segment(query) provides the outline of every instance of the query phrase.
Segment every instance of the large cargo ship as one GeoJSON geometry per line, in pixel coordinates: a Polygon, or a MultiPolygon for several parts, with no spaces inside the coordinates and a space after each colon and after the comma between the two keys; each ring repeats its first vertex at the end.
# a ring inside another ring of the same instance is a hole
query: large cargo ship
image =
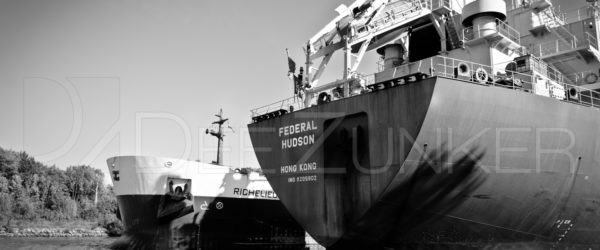
{"type": "Polygon", "coordinates": [[[347,7],[342,5],[336,9],[339,15],[306,43],[306,64],[297,76],[291,58],[290,69],[296,89],[295,96],[251,111],[253,121],[248,126],[257,158],[270,183],[289,212],[316,241],[329,249],[391,249],[414,246],[467,248],[517,244],[542,248],[586,248],[600,246],[600,101],[598,34],[598,3],[594,1],[523,1],[481,0],[471,1],[449,0],[360,0],[347,7]],[[326,83],[318,83],[333,54],[339,49],[344,58],[342,79],[326,83]],[[359,63],[368,51],[376,51],[382,58],[378,72],[368,75],[357,72],[359,63]]]}
{"type": "Polygon", "coordinates": [[[222,165],[221,142],[224,136],[220,126],[226,119],[219,117],[219,130],[206,131],[219,138],[219,150],[217,161],[212,163],[151,156],[120,156],[109,158],[107,162],[119,208],[119,213],[125,229],[125,236],[114,244],[116,248],[135,249],[304,249],[305,241],[305,232],[289,214],[280,202],[260,169],[227,167],[222,165]]]}

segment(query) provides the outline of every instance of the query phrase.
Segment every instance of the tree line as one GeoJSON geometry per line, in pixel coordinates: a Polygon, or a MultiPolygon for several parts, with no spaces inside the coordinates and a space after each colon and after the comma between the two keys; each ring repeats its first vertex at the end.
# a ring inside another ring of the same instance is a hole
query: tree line
{"type": "Polygon", "coordinates": [[[53,165],[48,166],[37,161],[25,152],[18,152],[0,148],[0,219],[5,225],[12,220],[30,220],[41,219],[52,221],[80,219],[89,221],[98,220],[101,226],[116,220],[117,204],[111,185],[104,185],[104,175],[102,171],[85,165],[70,166],[63,170],[53,165]]]}

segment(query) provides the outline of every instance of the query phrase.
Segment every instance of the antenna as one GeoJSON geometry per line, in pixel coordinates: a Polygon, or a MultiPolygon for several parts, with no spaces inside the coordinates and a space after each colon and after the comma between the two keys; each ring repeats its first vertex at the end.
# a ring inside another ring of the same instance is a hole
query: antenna
{"type": "Polygon", "coordinates": [[[235,129],[234,131],[233,127],[230,126],[228,122],[228,126],[227,127],[234,133],[235,133],[235,129]]]}
{"type": "MultiPolygon", "coordinates": [[[[212,122],[212,124],[218,124],[218,130],[216,131],[212,129],[206,129],[205,133],[217,137],[218,141],[217,155],[217,159],[215,163],[218,165],[222,165],[223,153],[222,146],[222,142],[225,135],[223,130],[222,129],[222,125],[230,119],[226,118],[223,118],[223,113],[221,108],[219,114],[215,114],[215,116],[219,118],[217,121],[212,122]]],[[[233,128],[232,128],[228,125],[229,128],[234,132],[233,128]]]]}

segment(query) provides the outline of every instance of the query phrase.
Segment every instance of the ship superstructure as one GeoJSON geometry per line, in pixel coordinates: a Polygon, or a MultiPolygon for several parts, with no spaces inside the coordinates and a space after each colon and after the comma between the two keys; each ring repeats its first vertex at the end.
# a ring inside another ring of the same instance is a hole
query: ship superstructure
{"type": "Polygon", "coordinates": [[[535,242],[547,247],[600,245],[595,236],[600,232],[600,200],[600,116],[598,30],[598,3],[594,1],[512,1],[484,0],[470,1],[448,0],[360,0],[347,7],[342,5],[336,9],[339,15],[306,43],[306,63],[299,87],[302,94],[253,110],[250,133],[257,157],[269,181],[290,213],[318,242],[326,247],[344,249],[349,246],[394,247],[412,243],[429,244],[460,244],[506,242],[535,242]],[[340,51],[344,60],[341,79],[325,83],[319,81],[336,51],[340,51]],[[380,71],[369,75],[358,73],[358,66],[368,51],[374,51],[381,56],[380,71]]]}
{"type": "Polygon", "coordinates": [[[107,162],[119,208],[119,214],[125,228],[125,238],[118,247],[130,249],[303,249],[305,242],[305,232],[289,214],[281,203],[260,169],[256,168],[238,168],[221,165],[222,157],[222,143],[225,133],[221,126],[226,120],[220,111],[217,122],[218,130],[206,130],[219,140],[217,156],[217,161],[211,163],[153,156],[120,156],[108,158],[107,162]]]}

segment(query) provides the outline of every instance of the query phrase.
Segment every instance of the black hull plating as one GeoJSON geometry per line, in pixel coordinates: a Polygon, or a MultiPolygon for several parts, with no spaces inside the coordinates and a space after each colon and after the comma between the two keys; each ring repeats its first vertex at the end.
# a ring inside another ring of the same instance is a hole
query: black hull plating
{"type": "Polygon", "coordinates": [[[600,113],[597,109],[568,103],[505,88],[481,85],[443,78],[430,78],[421,81],[320,105],[249,125],[250,133],[257,157],[271,185],[294,218],[320,243],[328,247],[349,246],[360,243],[387,246],[397,246],[409,243],[483,244],[513,242],[533,242],[542,246],[595,246],[599,244],[600,220],[600,113]],[[419,172],[424,167],[442,168],[447,165],[452,166],[475,158],[476,169],[465,167],[462,175],[448,170],[429,175],[419,172]],[[303,136],[316,141],[289,146],[288,140],[303,140],[303,136]],[[314,163],[317,168],[291,168],[286,166],[300,166],[305,163],[314,163]],[[315,130],[302,129],[302,123],[314,123],[315,130]],[[441,193],[431,186],[449,189],[441,193]]]}
{"type": "Polygon", "coordinates": [[[157,212],[163,195],[121,195],[117,198],[122,219],[126,229],[124,242],[119,243],[123,247],[137,249],[303,249],[305,232],[290,216],[278,200],[239,199],[235,198],[194,197],[194,211],[177,218],[167,221],[157,219],[157,212]]]}

